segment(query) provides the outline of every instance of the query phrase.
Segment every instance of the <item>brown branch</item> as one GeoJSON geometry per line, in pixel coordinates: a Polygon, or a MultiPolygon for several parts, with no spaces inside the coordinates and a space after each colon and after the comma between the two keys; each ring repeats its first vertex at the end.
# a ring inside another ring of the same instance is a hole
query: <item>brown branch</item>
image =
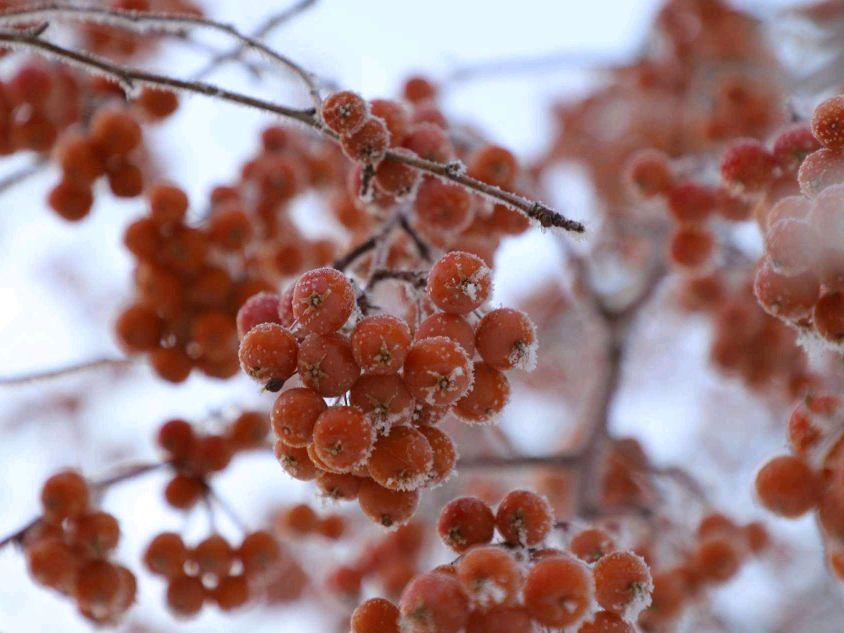
{"type": "Polygon", "coordinates": [[[427,262],[432,262],[431,250],[429,246],[411,225],[408,219],[403,214],[399,218],[399,226],[410,238],[413,242],[417,250],[420,257],[427,262]]]}
{"type": "Polygon", "coordinates": [[[167,466],[169,462],[154,462],[150,463],[145,463],[133,464],[122,467],[112,474],[102,479],[93,481],[89,484],[95,492],[101,492],[117,484],[134,479],[140,476],[167,466]]]}
{"type": "Polygon", "coordinates": [[[331,267],[343,272],[360,257],[374,249],[380,238],[380,234],[375,234],[360,244],[332,263],[331,267]]]}
{"type": "MultiPolygon", "coordinates": [[[[75,65],[90,72],[108,75],[131,93],[142,86],[189,92],[202,95],[284,117],[301,123],[333,141],[338,141],[337,135],[325,128],[314,109],[296,109],[225,89],[209,83],[178,79],[134,68],[120,66],[101,57],[69,49],[42,39],[27,32],[0,30],[0,42],[5,42],[11,47],[33,51],[49,58],[56,58],[75,65]]],[[[403,151],[387,150],[385,157],[416,168],[423,172],[463,186],[485,197],[521,212],[545,228],[554,227],[582,234],[586,227],[581,223],[567,218],[538,201],[533,201],[468,176],[455,164],[430,161],[403,151]]]]}
{"type": "Polygon", "coordinates": [[[135,362],[131,359],[124,359],[103,357],[92,360],[75,363],[53,369],[25,374],[4,377],[0,377],[0,386],[15,386],[35,382],[54,379],[101,368],[124,368],[130,366],[135,362]]]}
{"type": "Polygon", "coordinates": [[[404,282],[416,288],[424,288],[427,283],[427,274],[421,271],[380,269],[375,269],[370,276],[370,286],[374,286],[385,280],[395,280],[404,282]]]}
{"type": "Polygon", "coordinates": [[[98,22],[137,31],[160,29],[165,32],[180,32],[186,27],[203,27],[223,33],[239,41],[242,47],[255,51],[297,75],[303,82],[309,91],[315,107],[319,109],[321,101],[314,77],[294,61],[272,49],[256,38],[240,33],[234,26],[205,18],[189,15],[178,15],[165,13],[129,11],[77,5],[57,2],[32,6],[27,8],[4,11],[0,15],[0,22],[8,24],[28,23],[36,19],[58,18],[98,22]]]}

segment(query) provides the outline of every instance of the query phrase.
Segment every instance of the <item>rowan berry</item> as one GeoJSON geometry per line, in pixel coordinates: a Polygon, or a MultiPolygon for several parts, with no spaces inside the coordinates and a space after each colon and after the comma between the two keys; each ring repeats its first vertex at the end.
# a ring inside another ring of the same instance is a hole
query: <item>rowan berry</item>
{"type": "Polygon", "coordinates": [[[463,630],[468,620],[468,601],[457,579],[453,576],[436,572],[430,572],[416,577],[407,585],[402,593],[399,605],[401,616],[401,630],[410,633],[458,633],[463,630]]]}
{"type": "Polygon", "coordinates": [[[487,504],[475,497],[462,497],[450,501],[441,511],[438,522],[438,531],[445,544],[454,551],[460,553],[475,545],[491,543],[495,528],[495,517],[487,504]]]}
{"type": "Polygon", "coordinates": [[[832,342],[837,343],[844,339],[844,293],[836,292],[830,292],[822,295],[818,300],[815,305],[813,313],[813,322],[816,330],[822,337],[832,342]]]}
{"type": "Polygon", "coordinates": [[[271,569],[282,557],[281,548],[276,538],[268,532],[263,530],[247,533],[237,551],[237,556],[243,566],[244,574],[252,579],[257,578],[268,573],[271,569]]]}
{"type": "Polygon", "coordinates": [[[120,537],[120,530],[117,520],[110,514],[100,511],[94,511],[75,518],[72,523],[68,537],[68,541],[72,546],[85,553],[89,558],[103,558],[117,547],[120,537]]]}
{"type": "Polygon", "coordinates": [[[165,498],[168,504],[177,509],[187,509],[193,506],[205,492],[204,484],[199,480],[185,474],[178,473],[167,484],[164,491],[165,498]]]}
{"type": "Polygon", "coordinates": [[[244,372],[252,378],[263,383],[272,382],[281,384],[296,372],[297,368],[298,346],[296,339],[288,330],[278,323],[262,323],[252,328],[246,333],[241,341],[239,351],[239,360],[244,372]]]}
{"type": "Polygon", "coordinates": [[[406,107],[398,101],[382,99],[375,99],[370,102],[370,111],[373,116],[382,119],[385,123],[390,133],[391,141],[392,146],[400,144],[406,135],[410,127],[410,117],[406,107]]]}
{"type": "Polygon", "coordinates": [[[89,184],[72,180],[63,180],[50,190],[48,197],[48,204],[62,218],[69,221],[78,221],[87,216],[93,205],[93,193],[89,184]]]}
{"type": "Polygon", "coordinates": [[[465,228],[472,220],[472,197],[466,189],[458,185],[444,182],[432,176],[424,176],[420,184],[414,202],[414,212],[420,222],[435,229],[450,232],[457,232],[465,228]]]}
{"type": "Polygon", "coordinates": [[[755,484],[757,494],[762,504],[769,510],[781,516],[792,518],[798,517],[810,510],[819,503],[821,492],[817,474],[801,459],[787,454],[772,459],[764,465],[757,474],[755,484]]]}
{"type": "Polygon", "coordinates": [[[390,433],[391,427],[410,420],[414,404],[413,399],[402,378],[394,373],[390,375],[363,375],[352,386],[349,393],[349,400],[352,405],[358,407],[370,420],[377,433],[382,434],[390,433]]]}
{"type": "Polygon", "coordinates": [[[317,469],[312,460],[306,448],[295,447],[289,446],[279,439],[274,445],[274,453],[280,464],[287,474],[296,479],[302,481],[310,481],[316,478],[317,474],[317,469]]]}
{"type": "Polygon", "coordinates": [[[304,273],[295,284],[292,297],[293,314],[300,324],[309,331],[318,334],[326,334],[336,331],[347,321],[355,306],[355,294],[349,281],[341,272],[330,268],[321,268],[304,273]]]}
{"type": "Polygon", "coordinates": [[[834,150],[844,149],[844,96],[839,95],[828,98],[815,108],[811,122],[812,131],[815,137],[824,147],[834,150]]]}
{"type": "Polygon", "coordinates": [[[501,412],[509,400],[510,394],[510,387],[508,379],[504,374],[483,361],[475,361],[473,368],[474,381],[468,393],[455,404],[454,413],[463,420],[469,423],[490,423],[501,412]]]}
{"type": "Polygon", "coordinates": [[[166,597],[168,608],[178,617],[192,617],[199,613],[205,601],[206,593],[200,578],[180,575],[171,578],[168,583],[166,597]]]}
{"type": "Polygon", "coordinates": [[[290,446],[299,447],[305,447],[313,441],[313,428],[319,415],[328,408],[325,402],[314,390],[307,388],[294,388],[281,393],[276,400],[271,413],[271,420],[274,431],[281,441],[290,446]]]}
{"type": "Polygon", "coordinates": [[[369,456],[373,446],[375,433],[371,423],[357,407],[345,406],[332,406],[319,415],[313,429],[313,445],[318,458],[334,470],[349,471],[357,464],[369,456]]]}
{"type": "Polygon", "coordinates": [[[469,160],[467,168],[468,175],[489,184],[509,190],[514,184],[518,171],[518,164],[516,158],[508,149],[495,145],[485,145],[474,151],[469,160]]]}
{"type": "Polygon", "coordinates": [[[381,486],[371,479],[364,479],[361,483],[358,495],[358,501],[362,510],[366,516],[383,527],[390,527],[406,523],[414,514],[418,505],[419,497],[418,491],[400,491],[390,490],[381,486]]]}
{"type": "Polygon", "coordinates": [[[504,539],[511,543],[516,543],[529,546],[535,546],[544,540],[553,526],[554,519],[552,510],[547,500],[543,497],[532,492],[523,490],[516,490],[507,494],[498,507],[496,513],[496,527],[504,539]]]}
{"type": "Polygon", "coordinates": [[[491,272],[480,258],[465,252],[452,251],[440,258],[431,268],[427,282],[427,292],[432,301],[444,312],[464,315],[476,309],[486,302],[490,295],[492,288],[491,272]]]}
{"type": "Polygon", "coordinates": [[[661,152],[653,150],[639,150],[628,159],[626,169],[626,178],[636,194],[643,198],[652,198],[658,195],[663,195],[668,192],[673,182],[673,175],[666,155],[661,152]]]}
{"type": "Polygon", "coordinates": [[[435,337],[415,341],[406,358],[404,365],[404,381],[413,396],[427,404],[435,406],[446,406],[454,403],[467,393],[473,381],[472,367],[463,349],[453,340],[443,337],[435,337]]]}
{"type": "Polygon", "coordinates": [[[137,122],[128,112],[122,109],[113,107],[102,107],[95,113],[90,126],[90,132],[91,140],[103,151],[110,156],[124,156],[133,150],[141,143],[142,137],[141,129],[137,122]]]}
{"type": "Polygon", "coordinates": [[[633,552],[623,551],[616,551],[603,556],[594,564],[593,571],[596,599],[602,608],[614,614],[634,619],[642,609],[648,606],[653,584],[650,571],[644,560],[633,552]]]}
{"type": "Polygon", "coordinates": [[[776,163],[774,156],[767,150],[763,144],[754,139],[738,139],[731,142],[721,155],[720,168],[721,176],[727,183],[752,192],[761,190],[773,180],[776,163]]]}
{"type": "Polygon", "coordinates": [[[299,348],[298,361],[298,370],[299,376],[304,385],[313,389],[321,396],[328,397],[340,396],[348,391],[360,375],[360,368],[355,361],[353,352],[348,337],[337,333],[331,333],[326,335],[310,334],[303,340],[299,348]]]}
{"type": "Polygon", "coordinates": [[[476,329],[475,342],[477,350],[484,361],[496,369],[503,370],[517,368],[531,371],[536,363],[536,351],[537,343],[535,327],[527,315],[520,311],[508,308],[501,308],[487,313],[481,320],[476,329]]]}
{"type": "Polygon", "coordinates": [[[594,582],[589,569],[582,561],[564,554],[543,559],[534,564],[527,574],[523,589],[524,604],[529,614],[542,625],[553,627],[567,627],[581,623],[588,614],[594,598],[594,582]]]}
{"type": "Polygon", "coordinates": [[[487,545],[470,548],[456,564],[457,578],[472,603],[484,608],[497,604],[513,604],[518,600],[522,579],[521,571],[516,561],[508,551],[497,546],[487,545]]]}
{"type": "Polygon", "coordinates": [[[475,333],[473,328],[462,316],[445,312],[437,312],[420,323],[414,335],[414,340],[443,336],[453,340],[461,346],[470,359],[475,354],[475,333]]]}
{"type": "Polygon", "coordinates": [[[569,545],[569,550],[579,558],[587,563],[591,564],[596,562],[605,555],[615,550],[615,544],[612,538],[605,530],[598,528],[589,528],[580,532],[573,537],[569,545]]]}
{"type": "Polygon", "coordinates": [[[391,602],[382,598],[372,598],[360,604],[353,613],[351,619],[351,633],[400,633],[399,624],[399,609],[391,602]]]}
{"type": "Polygon", "coordinates": [[[74,471],[64,470],[49,477],[42,486],[40,498],[44,520],[50,523],[60,524],[65,519],[78,517],[84,513],[88,507],[90,500],[90,494],[87,482],[81,475],[74,471]]]}
{"type": "Polygon", "coordinates": [[[188,558],[188,551],[180,535],[172,532],[164,532],[154,537],[147,547],[144,556],[144,564],[152,573],[167,577],[174,577],[184,573],[184,566],[188,558]]]}
{"type": "Polygon", "coordinates": [[[392,374],[398,372],[403,364],[411,343],[411,337],[406,322],[387,314],[365,317],[356,324],[351,336],[352,351],[356,362],[364,373],[379,374],[392,374]]]}
{"type": "Polygon", "coordinates": [[[409,129],[402,143],[403,147],[411,151],[421,158],[440,163],[447,163],[455,158],[456,152],[450,139],[443,129],[435,124],[423,122],[414,124],[409,129]]]}
{"type": "Polygon", "coordinates": [[[321,116],[327,127],[336,133],[342,135],[350,134],[360,129],[369,116],[369,107],[366,101],[356,93],[349,91],[340,91],[330,95],[324,100],[321,111],[321,116]]]}
{"type": "Polygon", "coordinates": [[[380,162],[384,156],[390,144],[390,135],[386,125],[381,119],[370,117],[357,130],[341,136],[341,146],[347,157],[356,162],[366,164],[374,164],[380,162]]]}
{"type": "Polygon", "coordinates": [[[709,230],[693,225],[679,227],[674,233],[669,244],[669,253],[671,260],[678,265],[688,268],[700,268],[711,259],[715,246],[714,236],[709,230]]]}
{"type": "Polygon", "coordinates": [[[440,484],[453,474],[457,459],[457,450],[449,435],[434,426],[418,426],[417,430],[426,438],[433,452],[433,461],[427,477],[426,487],[430,487],[440,484]]]}
{"type": "Polygon", "coordinates": [[[411,426],[398,426],[391,429],[389,433],[376,441],[368,460],[368,471],[370,476],[383,487],[394,490],[414,490],[426,484],[433,464],[433,451],[425,436],[411,426]]]}

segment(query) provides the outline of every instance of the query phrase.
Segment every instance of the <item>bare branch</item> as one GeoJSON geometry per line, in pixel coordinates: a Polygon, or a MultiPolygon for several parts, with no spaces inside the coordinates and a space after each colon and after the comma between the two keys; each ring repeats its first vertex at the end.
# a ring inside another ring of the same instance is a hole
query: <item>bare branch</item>
{"type": "Polygon", "coordinates": [[[0,22],[8,24],[30,23],[33,19],[48,19],[53,18],[92,21],[133,30],[147,31],[160,30],[167,32],[180,32],[186,27],[199,27],[211,29],[226,34],[240,42],[241,46],[259,53],[271,61],[292,72],[300,78],[308,89],[315,107],[319,109],[321,101],[314,76],[288,57],[279,53],[256,38],[240,33],[234,26],[205,18],[189,15],[179,15],[164,13],[129,11],[76,5],[64,3],[46,3],[26,8],[11,10],[0,13],[0,22]]]}
{"type": "Polygon", "coordinates": [[[125,359],[104,357],[71,364],[61,367],[44,371],[5,377],[0,377],[0,386],[14,386],[54,379],[101,368],[111,368],[120,369],[128,367],[135,362],[131,359],[125,359]]]}

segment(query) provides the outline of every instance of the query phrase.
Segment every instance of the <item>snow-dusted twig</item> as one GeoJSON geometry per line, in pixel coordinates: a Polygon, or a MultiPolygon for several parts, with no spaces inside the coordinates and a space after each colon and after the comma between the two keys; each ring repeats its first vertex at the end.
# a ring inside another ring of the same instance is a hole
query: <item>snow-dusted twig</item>
{"type": "Polygon", "coordinates": [[[54,379],[102,368],[110,368],[121,369],[131,366],[134,361],[130,359],[103,357],[91,360],[74,363],[60,367],[42,371],[4,377],[0,377],[0,386],[14,386],[54,379]]]}
{"type": "Polygon", "coordinates": [[[81,6],[67,3],[51,2],[20,9],[8,10],[0,13],[0,23],[9,25],[30,23],[35,20],[65,19],[96,22],[142,32],[146,31],[181,32],[187,27],[198,27],[211,29],[225,34],[237,40],[243,47],[257,52],[269,60],[294,73],[300,78],[307,88],[315,108],[320,108],[320,98],[316,81],[312,74],[288,57],[281,54],[254,37],[242,33],[232,25],[197,16],[165,13],[130,11],[89,6],[81,6]]]}

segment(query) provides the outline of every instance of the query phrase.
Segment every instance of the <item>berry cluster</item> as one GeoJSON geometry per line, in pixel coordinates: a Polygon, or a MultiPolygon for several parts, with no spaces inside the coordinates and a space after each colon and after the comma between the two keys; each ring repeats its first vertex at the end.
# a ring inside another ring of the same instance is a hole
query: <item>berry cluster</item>
{"type": "Polygon", "coordinates": [[[419,573],[424,546],[426,541],[424,524],[412,520],[372,541],[364,543],[359,552],[350,562],[331,567],[325,579],[325,586],[335,594],[354,603],[358,603],[364,583],[376,583],[386,595],[397,598],[412,579],[419,573]]]}
{"type": "Polygon", "coordinates": [[[764,527],[756,521],[740,526],[721,513],[713,512],[702,517],[694,534],[693,541],[687,549],[678,553],[668,553],[664,558],[656,553],[656,549],[671,549],[658,542],[658,537],[650,544],[645,544],[638,549],[654,570],[653,581],[652,603],[641,615],[639,622],[644,631],[658,631],[673,630],[681,618],[685,610],[700,601],[706,590],[726,583],[733,579],[748,556],[761,554],[769,546],[769,537],[764,527]]]}
{"type": "Polygon", "coordinates": [[[66,595],[75,601],[81,614],[88,620],[101,625],[115,625],[135,602],[136,580],[133,572],[109,559],[120,541],[120,529],[117,521],[112,515],[92,507],[91,491],[85,479],[75,471],[60,471],[46,480],[41,491],[42,516],[39,521],[23,535],[23,545],[30,575],[36,583],[66,595]]]}
{"type": "Polygon", "coordinates": [[[796,328],[804,337],[837,351],[844,336],[844,283],[844,250],[840,245],[844,222],[844,159],[840,151],[844,148],[835,131],[844,123],[844,98],[833,97],[820,104],[814,112],[811,131],[804,129],[800,146],[802,162],[795,160],[799,189],[778,197],[768,209],[763,222],[766,253],[756,272],[755,291],[760,304],[770,313],[796,328]],[[812,135],[814,147],[806,137],[812,135]]]}
{"type": "Polygon", "coordinates": [[[142,145],[142,133],[141,126],[126,108],[117,106],[103,106],[95,112],[86,131],[69,130],[57,141],[55,149],[55,159],[62,172],[62,179],[50,192],[48,198],[50,206],[64,219],[74,221],[83,219],[90,211],[94,201],[93,188],[97,179],[105,177],[112,193],[119,198],[135,198],[143,192],[144,176],[139,164],[142,145]]]}
{"type": "Polygon", "coordinates": [[[758,273],[755,280],[748,277],[749,270],[736,278],[716,273],[683,279],[680,299],[684,309],[708,313],[712,318],[714,334],[710,349],[710,360],[725,374],[739,376],[750,388],[758,390],[773,387],[781,389],[791,397],[801,396],[817,382],[817,377],[810,371],[806,357],[797,344],[797,335],[793,329],[760,309],[759,298],[764,295],[764,289],[760,289],[758,273]]]}
{"type": "Polygon", "coordinates": [[[157,443],[167,456],[167,462],[174,472],[164,491],[165,499],[170,506],[184,510],[191,508],[208,492],[208,477],[225,469],[236,452],[262,447],[269,432],[269,427],[266,415],[258,412],[247,411],[240,414],[227,428],[224,434],[199,434],[187,420],[171,419],[162,424],[158,432],[157,443]]]}
{"type": "Polygon", "coordinates": [[[543,545],[554,527],[553,514],[546,500],[532,492],[517,490],[505,496],[495,513],[481,500],[473,497],[458,498],[446,505],[440,516],[439,531],[445,544],[461,555],[456,561],[415,577],[405,588],[398,605],[379,598],[362,603],[352,616],[352,633],[396,632],[489,633],[495,631],[529,633],[535,626],[558,627],[582,633],[598,633],[606,631],[633,631],[638,614],[649,604],[653,585],[649,568],[642,558],[632,552],[615,549],[611,537],[584,532],[573,538],[569,551],[543,545]],[[496,529],[504,541],[490,545],[496,529]]]}
{"type": "Polygon", "coordinates": [[[212,534],[192,547],[187,547],[180,535],[172,532],[159,533],[149,544],[144,555],[144,563],[149,571],[167,580],[166,604],[173,614],[182,617],[191,617],[197,615],[205,604],[212,602],[223,611],[230,611],[243,606],[265,583],[268,575],[282,558],[281,548],[273,535],[265,531],[256,531],[246,535],[236,549],[220,534],[212,534]]]}
{"type": "MultiPolygon", "coordinates": [[[[582,98],[555,107],[556,133],[541,168],[546,170],[563,161],[575,162],[585,168],[606,214],[636,213],[640,209],[631,209],[629,181],[618,177],[628,168],[633,153],[651,148],[675,158],[701,155],[728,140],[741,137],[764,138],[785,120],[781,95],[785,87],[779,84],[776,63],[769,51],[764,32],[752,16],[738,11],[722,0],[670,0],[660,8],[650,34],[651,41],[660,43],[629,64],[613,69],[612,81],[582,98]],[[740,67],[735,64],[736,59],[743,60],[740,67]]],[[[659,189],[667,172],[662,159],[644,167],[639,191],[659,189]]],[[[712,193],[693,188],[689,195],[712,193]]]]}
{"type": "Polygon", "coordinates": [[[238,226],[228,224],[222,229],[218,216],[200,229],[190,226],[186,220],[189,203],[187,196],[181,189],[167,183],[158,183],[148,191],[149,214],[129,224],[124,235],[124,243],[137,260],[135,272],[136,298],[118,317],[115,327],[118,340],[127,352],[148,354],[153,369],[165,380],[176,383],[184,381],[195,367],[212,377],[227,378],[237,373],[237,333],[234,321],[236,312],[246,298],[268,286],[229,255],[244,247],[249,227],[245,221],[238,226]]]}
{"type": "Polygon", "coordinates": [[[788,421],[788,437],[791,454],[778,455],[765,463],[757,474],[755,484],[758,499],[766,509],[782,517],[797,518],[815,509],[826,542],[831,567],[838,577],[843,578],[840,553],[844,548],[844,449],[844,408],[840,398],[830,395],[807,395],[793,411],[788,421]]]}
{"type": "MultiPolygon", "coordinates": [[[[474,254],[489,264],[501,237],[523,233],[529,226],[528,219],[522,214],[501,204],[494,204],[458,185],[427,175],[422,175],[414,168],[394,158],[382,158],[387,150],[444,164],[488,184],[516,193],[522,193],[528,179],[511,152],[500,146],[476,141],[456,143],[449,134],[449,124],[436,104],[437,89],[430,81],[415,76],[406,82],[403,101],[380,99],[368,101],[349,91],[334,93],[325,100],[321,114],[324,124],[341,137],[341,145],[347,157],[358,164],[349,174],[347,197],[335,212],[343,211],[342,222],[350,228],[367,224],[368,215],[392,208],[400,204],[410,206],[412,224],[431,244],[446,251],[461,250],[474,254]],[[364,213],[363,217],[352,212],[354,205],[364,213]]],[[[402,263],[413,257],[408,251],[413,246],[405,239],[394,242],[391,263],[402,263]]]]}
{"type": "Polygon", "coordinates": [[[427,298],[439,310],[420,323],[412,337],[409,323],[387,313],[359,318],[348,336],[341,332],[355,310],[356,292],[344,274],[330,267],[305,272],[285,295],[260,294],[247,301],[238,314],[238,328],[242,334],[239,355],[243,371],[272,391],[277,391],[296,374],[302,385],[280,393],[273,408],[271,421],[277,436],[276,454],[287,472],[299,479],[317,479],[318,488],[332,498],[357,499],[366,514],[386,527],[408,520],[417,506],[418,490],[440,484],[453,470],[457,453],[449,437],[434,425],[450,411],[468,423],[488,423],[502,410],[509,396],[509,384],[503,370],[533,367],[536,343],[534,328],[523,312],[505,308],[487,312],[474,328],[464,316],[481,308],[491,293],[491,273],[478,257],[462,252],[449,252],[433,265],[427,280],[427,298]],[[345,398],[348,404],[328,406],[323,398],[345,398]],[[476,351],[482,360],[471,361],[476,351]]]}

